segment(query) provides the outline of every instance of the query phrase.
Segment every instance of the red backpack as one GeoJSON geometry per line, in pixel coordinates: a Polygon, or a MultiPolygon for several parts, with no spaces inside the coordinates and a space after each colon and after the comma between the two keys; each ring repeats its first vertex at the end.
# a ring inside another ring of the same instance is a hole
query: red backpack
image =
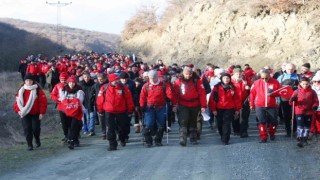
{"type": "Polygon", "coordinates": [[[84,114],[83,112],[82,105],[79,99],[77,98],[69,98],[71,99],[65,98],[67,99],[62,100],[61,105],[62,103],[63,111],[65,112],[66,116],[70,117],[75,118],[78,120],[82,120],[83,114],[84,114]]]}

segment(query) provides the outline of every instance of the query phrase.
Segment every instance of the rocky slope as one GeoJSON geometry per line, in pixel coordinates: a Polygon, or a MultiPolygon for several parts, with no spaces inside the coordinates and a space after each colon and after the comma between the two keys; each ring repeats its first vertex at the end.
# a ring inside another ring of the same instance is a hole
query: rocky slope
{"type": "Polygon", "coordinates": [[[319,67],[320,48],[319,43],[320,22],[318,17],[320,13],[319,5],[319,1],[315,0],[309,0],[304,2],[303,0],[253,0],[249,1],[245,0],[198,0],[190,2],[180,11],[176,11],[163,30],[158,30],[161,26],[161,20],[156,28],[137,33],[133,37],[125,39],[123,37],[121,46],[123,49],[138,50],[142,52],[141,56],[149,60],[162,59],[167,62],[177,62],[181,63],[190,62],[196,63],[201,61],[202,67],[206,62],[211,62],[219,65],[225,67],[231,64],[240,64],[249,63],[256,68],[260,68],[266,65],[271,65],[277,67],[283,62],[293,62],[299,65],[303,62],[311,62],[313,67],[319,67]]]}

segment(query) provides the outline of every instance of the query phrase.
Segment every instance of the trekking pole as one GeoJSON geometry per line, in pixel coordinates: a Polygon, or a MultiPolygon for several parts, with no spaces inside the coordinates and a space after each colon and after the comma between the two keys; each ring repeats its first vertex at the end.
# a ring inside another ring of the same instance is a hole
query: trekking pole
{"type": "Polygon", "coordinates": [[[293,101],[292,109],[292,113],[291,124],[291,140],[293,140],[293,125],[294,121],[293,123],[294,119],[294,113],[295,101],[293,101]]]}
{"type": "Polygon", "coordinates": [[[169,136],[168,123],[168,105],[166,102],[166,124],[167,138],[167,144],[168,146],[169,136]]]}

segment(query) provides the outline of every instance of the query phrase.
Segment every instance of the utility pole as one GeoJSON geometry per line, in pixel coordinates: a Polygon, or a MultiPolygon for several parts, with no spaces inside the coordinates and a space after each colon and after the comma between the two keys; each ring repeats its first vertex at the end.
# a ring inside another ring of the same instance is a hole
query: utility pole
{"type": "Polygon", "coordinates": [[[56,6],[57,8],[57,28],[56,26],[57,42],[58,46],[57,49],[58,53],[62,52],[62,29],[61,18],[62,20],[61,15],[61,8],[68,5],[72,4],[72,2],[66,3],[62,3],[60,1],[53,3],[47,2],[45,3],[52,6],[56,6]]]}

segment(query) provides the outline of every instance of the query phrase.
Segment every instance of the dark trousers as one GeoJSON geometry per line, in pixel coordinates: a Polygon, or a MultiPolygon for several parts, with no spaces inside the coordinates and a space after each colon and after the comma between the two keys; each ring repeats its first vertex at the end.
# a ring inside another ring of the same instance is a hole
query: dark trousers
{"type": "Polygon", "coordinates": [[[36,142],[40,142],[41,122],[39,119],[39,114],[35,115],[31,115],[29,114],[27,115],[21,119],[23,128],[24,130],[24,135],[25,135],[28,146],[32,147],[33,146],[32,141],[33,141],[33,137],[35,138],[36,142]]]}
{"type": "Polygon", "coordinates": [[[101,126],[101,131],[103,135],[106,135],[106,130],[107,126],[105,117],[105,113],[104,112],[102,113],[98,113],[98,119],[101,126]]]}
{"type": "MultiPolygon", "coordinates": [[[[290,105],[288,101],[281,101],[281,109],[283,117],[284,123],[285,121],[285,126],[287,134],[290,135],[291,133],[291,127],[292,111],[292,106],[290,105]]],[[[293,130],[295,133],[296,129],[296,125],[297,126],[295,121],[293,121],[293,130]]]]}
{"type": "Polygon", "coordinates": [[[43,88],[44,89],[46,82],[46,76],[44,74],[40,74],[39,77],[39,83],[42,89],[43,88]]]}
{"type": "Polygon", "coordinates": [[[234,118],[235,110],[236,109],[217,109],[217,125],[219,133],[223,142],[229,142],[230,138],[231,130],[231,123],[234,118]]]}
{"type": "Polygon", "coordinates": [[[75,143],[79,143],[79,134],[81,126],[81,121],[71,117],[66,116],[66,124],[68,131],[68,138],[69,140],[74,142],[75,143]]]}
{"type": "Polygon", "coordinates": [[[128,126],[130,129],[130,123],[128,119],[128,114],[126,113],[120,113],[118,114],[106,112],[105,115],[106,121],[108,125],[108,127],[107,136],[109,141],[109,145],[112,147],[117,147],[116,134],[116,130],[118,130],[119,136],[120,141],[124,142],[129,133],[127,132],[128,126]]]}
{"type": "Polygon", "coordinates": [[[249,103],[246,103],[242,105],[242,109],[240,111],[240,116],[236,118],[233,119],[232,124],[233,129],[234,133],[240,133],[240,135],[244,133],[247,133],[249,117],[250,115],[250,108],[249,103]]]}
{"type": "Polygon", "coordinates": [[[201,108],[199,107],[188,107],[181,105],[179,105],[178,110],[178,118],[180,127],[183,127],[188,128],[189,125],[189,128],[196,129],[197,127],[197,123],[198,115],[200,111],[201,108]]]}
{"type": "Polygon", "coordinates": [[[257,107],[255,108],[257,119],[258,117],[259,124],[271,124],[276,125],[278,124],[277,117],[278,116],[277,112],[277,108],[269,107],[257,107]]]}
{"type": "Polygon", "coordinates": [[[62,128],[64,135],[64,137],[68,137],[68,131],[67,122],[67,118],[66,114],[62,111],[59,111],[61,126],[62,124],[62,128]]]}

